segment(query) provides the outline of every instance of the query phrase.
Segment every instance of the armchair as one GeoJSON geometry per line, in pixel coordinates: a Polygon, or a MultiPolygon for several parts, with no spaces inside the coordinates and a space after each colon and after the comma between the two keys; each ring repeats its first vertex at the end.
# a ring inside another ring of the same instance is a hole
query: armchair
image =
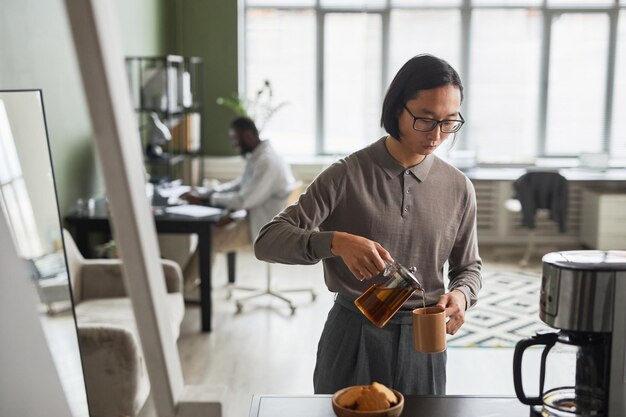
{"type": "MultiPolygon", "coordinates": [[[[100,417],[117,416],[136,416],[142,408],[150,392],[150,385],[130,299],[127,297],[121,269],[121,260],[88,260],[83,258],[69,232],[64,230],[64,240],[69,272],[72,286],[79,340],[90,412],[100,417]]],[[[165,277],[169,315],[173,335],[177,340],[184,313],[184,305],[182,293],[182,275],[179,265],[172,261],[161,260],[165,277]]]]}
{"type": "Polygon", "coordinates": [[[198,261],[198,234],[157,234],[161,257],[176,262],[180,267],[183,275],[183,294],[190,293],[197,289],[200,279],[198,261]]]}

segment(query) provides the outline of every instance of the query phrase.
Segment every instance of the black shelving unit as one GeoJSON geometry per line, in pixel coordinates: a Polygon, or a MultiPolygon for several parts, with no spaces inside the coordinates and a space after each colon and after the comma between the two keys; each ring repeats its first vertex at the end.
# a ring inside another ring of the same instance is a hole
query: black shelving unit
{"type": "Polygon", "coordinates": [[[151,175],[151,181],[157,183],[185,178],[190,182],[199,182],[202,178],[193,178],[194,159],[200,157],[200,173],[204,172],[204,163],[202,141],[204,127],[202,121],[204,101],[203,96],[203,60],[199,57],[186,57],[175,55],[163,56],[131,56],[126,58],[126,64],[133,104],[138,117],[145,163],[147,172],[151,175]],[[157,114],[158,119],[171,131],[172,139],[162,145],[162,154],[158,157],[147,153],[146,150],[151,142],[149,125],[151,113],[157,114]]]}

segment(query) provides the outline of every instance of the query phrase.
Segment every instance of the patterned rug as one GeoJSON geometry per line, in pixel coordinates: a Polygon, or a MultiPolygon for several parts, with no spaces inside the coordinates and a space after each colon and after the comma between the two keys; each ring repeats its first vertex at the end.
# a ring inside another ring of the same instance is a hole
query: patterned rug
{"type": "Polygon", "coordinates": [[[520,339],[534,335],[538,330],[551,329],[539,319],[539,297],[541,278],[537,273],[513,272],[494,272],[483,274],[483,287],[479,294],[479,299],[476,307],[467,312],[464,325],[454,336],[448,336],[447,342],[449,347],[513,347],[520,339]]]}

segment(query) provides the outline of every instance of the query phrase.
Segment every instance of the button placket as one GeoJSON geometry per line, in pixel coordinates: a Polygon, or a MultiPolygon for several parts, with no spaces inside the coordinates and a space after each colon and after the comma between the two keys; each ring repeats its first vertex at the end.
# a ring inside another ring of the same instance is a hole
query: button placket
{"type": "Polygon", "coordinates": [[[403,215],[409,213],[410,203],[408,194],[410,194],[410,188],[407,188],[406,191],[407,196],[403,199],[403,210],[402,208],[403,215]]]}
{"type": "MultiPolygon", "coordinates": [[[[411,187],[407,184],[407,180],[406,178],[404,182],[405,188],[404,193],[406,196],[402,199],[403,201],[401,212],[401,216],[403,217],[408,214],[410,207],[410,205],[408,199],[409,199],[408,195],[412,193],[410,191],[411,187]]],[[[407,176],[411,175],[412,171],[408,169],[404,171],[405,175],[407,176]]]]}

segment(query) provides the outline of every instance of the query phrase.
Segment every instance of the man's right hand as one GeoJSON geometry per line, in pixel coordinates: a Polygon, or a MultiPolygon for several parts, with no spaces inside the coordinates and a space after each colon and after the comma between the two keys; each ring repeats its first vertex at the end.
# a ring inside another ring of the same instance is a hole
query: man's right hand
{"type": "Polygon", "coordinates": [[[191,192],[186,192],[179,196],[179,198],[184,200],[188,202],[189,204],[202,205],[206,204],[206,200],[203,198],[199,197],[191,192]]]}
{"type": "Polygon", "coordinates": [[[335,232],[331,244],[331,252],[336,256],[340,256],[346,265],[356,278],[360,280],[372,278],[385,269],[385,261],[394,262],[388,251],[378,243],[362,237],[343,232],[335,232]]]}

